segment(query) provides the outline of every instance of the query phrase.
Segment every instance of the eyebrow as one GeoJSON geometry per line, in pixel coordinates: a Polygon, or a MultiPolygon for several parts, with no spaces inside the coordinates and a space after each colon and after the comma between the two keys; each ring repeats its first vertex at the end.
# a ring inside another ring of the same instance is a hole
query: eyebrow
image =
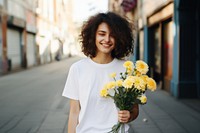
{"type": "Polygon", "coordinates": [[[107,32],[103,30],[99,30],[96,32],[101,32],[105,33],[107,32]]]}

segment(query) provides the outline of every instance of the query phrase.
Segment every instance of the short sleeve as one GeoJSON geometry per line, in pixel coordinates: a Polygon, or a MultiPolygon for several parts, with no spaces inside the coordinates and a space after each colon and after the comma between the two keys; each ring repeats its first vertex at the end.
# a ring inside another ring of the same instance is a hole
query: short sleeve
{"type": "Polygon", "coordinates": [[[69,71],[65,85],[62,95],[63,96],[71,99],[78,100],[79,98],[79,94],[78,89],[79,91],[78,78],[77,80],[78,76],[78,75],[76,67],[73,65],[72,65],[69,70],[69,71]]]}

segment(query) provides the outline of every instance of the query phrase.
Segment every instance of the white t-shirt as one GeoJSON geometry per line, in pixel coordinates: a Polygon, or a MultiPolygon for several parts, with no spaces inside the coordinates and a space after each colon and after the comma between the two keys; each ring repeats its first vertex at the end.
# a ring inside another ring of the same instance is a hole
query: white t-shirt
{"type": "MultiPolygon", "coordinates": [[[[113,125],[117,124],[118,120],[117,109],[112,98],[104,98],[100,96],[100,91],[107,82],[112,81],[113,81],[113,79],[109,77],[109,74],[116,72],[118,76],[117,78],[119,79],[119,73],[125,71],[125,68],[123,66],[124,60],[121,60],[115,59],[111,62],[107,64],[99,64],[94,62],[89,58],[85,58],[73,64],[70,68],[64,90],[62,95],[68,98],[76,100],[79,100],[81,108],[79,116],[79,123],[76,128],[76,133],[105,133],[110,131],[113,125]]],[[[128,130],[128,126],[126,124],[126,130],[128,130]]]]}

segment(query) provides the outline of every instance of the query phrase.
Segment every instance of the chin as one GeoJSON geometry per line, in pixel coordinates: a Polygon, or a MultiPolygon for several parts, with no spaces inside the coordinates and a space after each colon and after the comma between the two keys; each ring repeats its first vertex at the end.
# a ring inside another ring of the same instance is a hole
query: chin
{"type": "Polygon", "coordinates": [[[114,49],[112,48],[102,48],[100,51],[104,52],[109,53],[114,49]]]}

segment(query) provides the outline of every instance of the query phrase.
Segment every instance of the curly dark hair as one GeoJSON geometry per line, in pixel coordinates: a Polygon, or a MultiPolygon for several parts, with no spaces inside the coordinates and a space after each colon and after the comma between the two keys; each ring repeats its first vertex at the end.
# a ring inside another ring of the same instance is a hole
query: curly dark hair
{"type": "Polygon", "coordinates": [[[82,47],[82,51],[86,56],[91,57],[91,58],[96,56],[96,44],[95,46],[96,33],[98,26],[103,22],[107,23],[110,28],[113,38],[114,36],[115,42],[115,47],[113,51],[112,52],[112,57],[115,58],[121,59],[127,56],[132,53],[133,53],[134,49],[134,47],[133,28],[131,24],[132,23],[129,23],[127,19],[123,17],[112,12],[108,12],[106,13],[99,13],[89,18],[89,20],[84,23],[79,37],[80,41],[82,44],[81,49],[82,47]]]}

